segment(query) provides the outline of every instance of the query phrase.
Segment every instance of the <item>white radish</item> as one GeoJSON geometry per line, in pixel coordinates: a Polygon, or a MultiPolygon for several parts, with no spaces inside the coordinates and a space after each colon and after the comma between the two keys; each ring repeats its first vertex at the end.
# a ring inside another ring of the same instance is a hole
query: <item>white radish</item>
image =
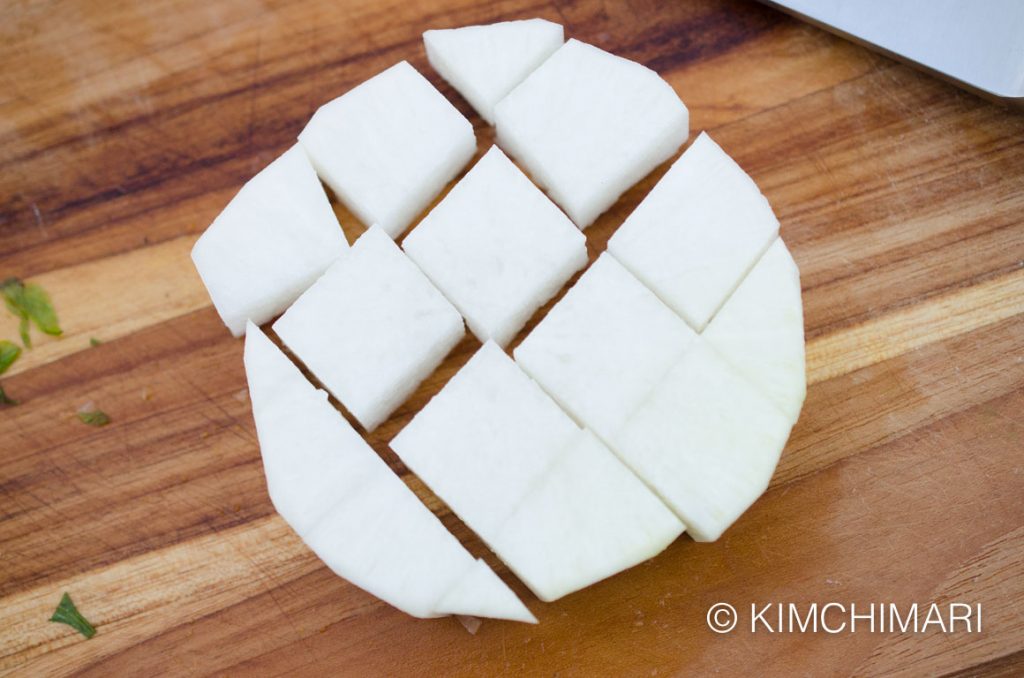
{"type": "Polygon", "coordinates": [[[320,177],[346,206],[366,225],[377,224],[393,238],[398,237],[470,160],[476,149],[476,141],[471,124],[425,78],[406,62],[402,61],[319,108],[299,136],[299,141],[308,153],[320,177]]]}
{"type": "Polygon", "coordinates": [[[220,316],[234,336],[242,336],[248,319],[260,324],[281,313],[349,247],[314,170],[301,147],[297,145],[285,152],[247,182],[198,240],[192,249],[192,259],[220,316]]]}
{"type": "Polygon", "coordinates": [[[719,356],[702,339],[698,339],[655,387],[648,398],[632,415],[627,424],[614,435],[612,443],[618,456],[667,503],[687,526],[688,532],[698,541],[714,541],[764,492],[768,485],[791,429],[791,419],[719,356]]]}
{"type": "Polygon", "coordinates": [[[717,314],[702,335],[711,346],[767,396],[795,422],[801,409],[806,393],[804,328],[799,271],[782,239],[777,238],[717,314]]]}
{"type": "Polygon", "coordinates": [[[493,108],[498,102],[563,44],[563,30],[561,25],[540,19],[530,19],[448,29],[426,31],[422,36],[430,65],[467,100],[486,122],[493,124],[493,108]]]}
{"type": "Polygon", "coordinates": [[[436,367],[465,334],[462,319],[458,312],[383,231],[375,226],[366,231],[348,251],[274,323],[274,330],[304,364],[368,431],[381,424],[436,367]]]}
{"type": "Polygon", "coordinates": [[[608,249],[620,262],[686,320],[696,331],[701,331],[778,234],[779,224],[770,206],[754,182],[706,133],[702,133],[674,164],[610,239],[608,249]]]}
{"type": "Polygon", "coordinates": [[[465,317],[469,327],[482,342],[492,339],[503,346],[507,345],[535,311],[553,296],[575,272],[587,263],[586,239],[566,216],[496,147],[492,147],[403,241],[402,247],[465,317]]]}
{"type": "Polygon", "coordinates": [[[404,612],[420,618],[453,613],[535,622],[535,618],[495,575],[480,571],[487,566],[475,560],[457,541],[329,403],[326,393],[313,387],[300,372],[255,325],[249,323],[245,348],[245,363],[251,401],[270,497],[279,514],[335,573],[404,612]],[[467,587],[473,594],[468,597],[451,593],[467,587]]]}
{"type": "Polygon", "coordinates": [[[591,433],[578,427],[496,344],[488,341],[390,444],[402,459],[542,600],[551,601],[655,556],[681,533],[684,525],[591,433]]]}
{"type": "Polygon", "coordinates": [[[565,410],[608,442],[685,350],[696,334],[685,323],[608,254],[602,254],[514,351],[517,363],[547,391],[565,410]]]}
{"type": "Polygon", "coordinates": [[[495,107],[495,121],[498,144],[519,162],[581,229],[587,227],[625,191],[674,154],[688,136],[688,111],[670,85],[648,68],[571,38],[495,107]]]}

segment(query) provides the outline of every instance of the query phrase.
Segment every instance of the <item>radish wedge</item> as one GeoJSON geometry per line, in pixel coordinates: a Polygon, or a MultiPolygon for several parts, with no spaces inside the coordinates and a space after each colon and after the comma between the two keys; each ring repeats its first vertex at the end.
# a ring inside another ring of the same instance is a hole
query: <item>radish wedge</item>
{"type": "Polygon", "coordinates": [[[487,123],[493,124],[493,108],[498,102],[563,44],[563,30],[561,25],[540,19],[531,19],[423,32],[423,39],[429,61],[432,67],[466,99],[487,123]]]}
{"type": "Polygon", "coordinates": [[[300,372],[255,325],[248,324],[244,358],[255,422],[270,496],[276,510],[318,556],[338,575],[415,618],[454,613],[536,622],[532,614],[492,572],[489,577],[479,571],[481,567],[329,403],[326,393],[313,387],[300,372]],[[472,597],[450,593],[464,588],[472,592],[472,597]]]}
{"type": "Polygon", "coordinates": [[[235,337],[244,334],[247,318],[261,324],[282,312],[334,262],[349,247],[313,168],[301,147],[296,144],[247,182],[198,240],[192,250],[192,259],[220,316],[235,337]]]}
{"type": "Polygon", "coordinates": [[[782,239],[777,238],[711,322],[702,335],[711,346],[767,396],[795,422],[799,415],[806,393],[804,329],[799,271],[782,239]]]}

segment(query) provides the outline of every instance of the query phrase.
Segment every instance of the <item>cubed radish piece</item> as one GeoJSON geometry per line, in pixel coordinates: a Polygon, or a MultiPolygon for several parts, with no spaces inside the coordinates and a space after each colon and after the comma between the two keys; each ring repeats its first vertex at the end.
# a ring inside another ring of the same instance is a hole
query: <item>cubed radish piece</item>
{"type": "Polygon", "coordinates": [[[686,349],[696,335],[684,322],[607,253],[602,255],[517,347],[514,354],[518,364],[577,420],[594,431],[607,442],[686,349]]]}
{"type": "Polygon", "coordinates": [[[553,296],[575,272],[585,266],[587,259],[585,238],[565,215],[496,147],[492,147],[466,175],[403,241],[403,249],[419,266],[465,317],[469,327],[482,342],[492,339],[503,346],[507,345],[535,311],[553,296]]]}
{"type": "Polygon", "coordinates": [[[495,105],[563,44],[563,30],[561,25],[540,19],[531,19],[423,32],[423,37],[428,59],[432,67],[461,94],[488,123],[493,124],[493,110],[495,105]]]}
{"type": "Polygon", "coordinates": [[[650,395],[614,436],[612,443],[616,452],[677,514],[696,541],[714,541],[766,490],[790,431],[791,420],[702,340],[698,338],[652,391],[650,395]]]}
{"type": "Polygon", "coordinates": [[[674,154],[688,136],[688,111],[671,87],[651,69],[571,38],[494,108],[498,144],[517,160],[582,229],[587,227],[625,191],[674,154]]]}
{"type": "Polygon", "coordinates": [[[255,325],[248,324],[244,358],[253,412],[270,496],[277,512],[334,572],[395,607],[415,617],[431,617],[452,612],[534,622],[532,614],[496,576],[480,572],[481,566],[457,541],[329,403],[326,393],[313,387],[300,372],[255,325]],[[462,595],[454,604],[441,602],[468,585],[475,599],[462,595]]]}
{"type": "Polygon", "coordinates": [[[465,333],[460,314],[379,227],[373,226],[358,239],[349,252],[328,269],[273,326],[276,333],[325,386],[333,393],[369,432],[381,423],[439,364],[465,333]]]}
{"type": "Polygon", "coordinates": [[[795,422],[799,415],[806,393],[804,328],[799,271],[782,239],[777,238],[713,319],[702,335],[711,346],[767,396],[795,422]]]}
{"type": "Polygon", "coordinates": [[[675,163],[610,239],[608,249],[620,262],[686,320],[697,332],[701,331],[777,235],[779,224],[768,202],[751,179],[706,133],[702,133],[675,163]]]}
{"type": "Polygon", "coordinates": [[[296,144],[247,182],[198,240],[192,250],[192,259],[221,318],[235,337],[244,334],[247,319],[261,325],[287,308],[348,246],[314,170],[301,147],[296,144]]]}
{"type": "Polygon", "coordinates": [[[320,177],[365,225],[377,224],[393,238],[402,233],[470,159],[476,150],[476,141],[471,124],[413,67],[404,60],[319,108],[299,136],[320,177]]]}
{"type": "Polygon", "coordinates": [[[656,555],[681,533],[684,525],[593,434],[578,427],[494,342],[487,342],[390,444],[402,459],[541,599],[549,602],[656,555]]]}

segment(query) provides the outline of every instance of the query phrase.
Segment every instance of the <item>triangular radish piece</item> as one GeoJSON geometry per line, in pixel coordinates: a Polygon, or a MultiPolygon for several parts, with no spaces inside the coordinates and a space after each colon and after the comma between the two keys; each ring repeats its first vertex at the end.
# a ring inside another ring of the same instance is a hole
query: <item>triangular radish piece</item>
{"type": "Polygon", "coordinates": [[[333,261],[348,249],[348,245],[312,165],[301,147],[294,145],[245,184],[198,240],[191,251],[192,259],[222,320],[236,337],[243,334],[248,318],[260,324],[281,313],[326,270],[333,261]]]}
{"type": "Polygon", "coordinates": [[[665,174],[608,242],[608,251],[696,330],[700,332],[778,234],[779,224],[768,202],[752,179],[706,133],[702,133],[665,174]]]}
{"type": "Polygon", "coordinates": [[[478,559],[470,572],[456,583],[454,587],[446,593],[436,607],[437,613],[457,615],[477,615],[491,617],[505,618],[528,623],[537,623],[537,619],[500,580],[494,572],[482,559],[478,559]],[[510,610],[522,606],[522,616],[514,618],[508,616],[510,610]],[[494,595],[499,589],[499,584],[507,594],[503,599],[494,595]],[[484,607],[488,601],[493,607],[484,607]]]}
{"type": "Polygon", "coordinates": [[[795,422],[799,414],[806,392],[804,329],[799,271],[782,239],[777,238],[702,334],[706,341],[742,374],[751,381],[795,422]]]}
{"type": "Polygon", "coordinates": [[[493,124],[493,110],[495,105],[563,44],[563,27],[540,18],[450,29],[425,31],[423,38],[429,62],[434,69],[460,93],[489,124],[493,124]]]}
{"type": "Polygon", "coordinates": [[[466,600],[461,613],[513,619],[528,618],[529,612],[497,577],[481,585],[475,560],[327,401],[327,394],[313,387],[297,369],[252,322],[247,327],[245,362],[251,400],[270,496],[278,512],[321,559],[338,575],[416,618],[440,616],[439,601],[467,576],[478,582],[472,589],[479,598],[478,608],[466,600]]]}

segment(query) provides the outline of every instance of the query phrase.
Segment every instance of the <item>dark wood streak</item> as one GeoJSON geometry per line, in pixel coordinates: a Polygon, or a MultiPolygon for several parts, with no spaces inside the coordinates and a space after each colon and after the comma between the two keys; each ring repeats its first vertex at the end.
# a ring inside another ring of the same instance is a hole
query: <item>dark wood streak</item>
{"type": "MultiPolygon", "coordinates": [[[[273,119],[260,122],[261,144],[251,148],[252,139],[247,126],[232,123],[230,139],[218,138],[219,145],[228,142],[225,149],[210,155],[192,157],[174,152],[151,163],[148,149],[142,158],[134,159],[127,156],[103,157],[103,167],[119,167],[124,160],[134,164],[133,172],[106,183],[108,187],[69,199],[71,186],[62,186],[53,196],[64,201],[54,206],[43,203],[53,234],[64,236],[104,227],[111,221],[106,219],[72,229],[62,228],[61,221],[86,208],[121,200],[127,195],[155,188],[201,169],[217,167],[230,160],[263,156],[267,150],[280,151],[298,132],[311,112],[302,104],[290,106],[290,111],[276,111],[273,119]]],[[[418,32],[402,41],[320,63],[298,67],[262,77],[257,83],[249,83],[204,96],[186,99],[148,114],[130,116],[76,135],[61,138],[49,145],[4,159],[8,163],[26,164],[59,151],[71,153],[133,131],[153,130],[209,112],[211,106],[232,111],[231,103],[259,91],[300,82],[324,73],[347,69],[348,77],[334,83],[331,89],[341,92],[363,79],[361,65],[385,61],[384,57],[411,59],[424,72],[428,71],[418,32]]],[[[628,45],[611,46],[638,59],[664,49],[673,36],[698,34],[700,41],[688,46],[680,62],[715,56],[761,35],[778,24],[780,15],[770,12],[752,13],[756,17],[774,17],[775,21],[727,21],[736,14],[723,9],[715,15],[658,25],[658,32],[628,45]]],[[[18,246],[21,235],[35,232],[35,219],[22,200],[0,200],[0,264],[34,245],[33,241],[18,246]]],[[[232,172],[213,188],[240,184],[249,174],[232,172]]],[[[585,23],[576,23],[581,40],[604,29],[585,23]]],[[[135,219],[147,213],[150,209],[122,214],[118,219],[135,219]]],[[[666,72],[677,64],[662,64],[659,69],[666,72]]],[[[22,186],[19,193],[33,192],[34,188],[22,186]]],[[[243,107],[235,106],[240,124],[243,107]]],[[[40,125],[50,125],[53,121],[43,120],[40,125]]],[[[209,143],[208,147],[217,149],[218,143],[209,143]]]]}

